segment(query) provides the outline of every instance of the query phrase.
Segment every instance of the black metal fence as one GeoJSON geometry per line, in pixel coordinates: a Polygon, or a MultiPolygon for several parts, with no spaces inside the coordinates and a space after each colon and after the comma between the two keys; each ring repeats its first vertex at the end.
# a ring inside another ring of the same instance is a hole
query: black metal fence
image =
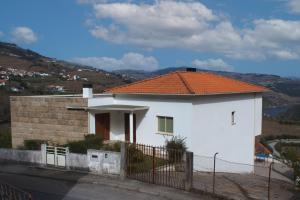
{"type": "Polygon", "coordinates": [[[0,181],[0,199],[3,200],[33,200],[33,199],[30,193],[23,191],[22,190],[11,185],[0,181]]]}
{"type": "Polygon", "coordinates": [[[149,183],[157,184],[176,188],[181,189],[186,189],[186,182],[187,178],[186,176],[187,165],[186,159],[187,155],[185,151],[174,149],[168,149],[164,147],[156,147],[148,145],[138,144],[127,144],[126,149],[126,171],[127,177],[149,183]]]}

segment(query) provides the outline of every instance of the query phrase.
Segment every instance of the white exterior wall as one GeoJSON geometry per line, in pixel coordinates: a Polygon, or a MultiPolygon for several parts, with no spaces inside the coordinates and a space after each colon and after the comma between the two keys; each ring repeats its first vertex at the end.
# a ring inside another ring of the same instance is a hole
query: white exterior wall
{"type": "MultiPolygon", "coordinates": [[[[174,125],[174,135],[180,135],[186,137],[191,131],[191,127],[192,105],[191,100],[167,99],[163,97],[159,98],[149,98],[123,97],[118,96],[109,100],[108,101],[107,97],[101,98],[103,97],[94,98],[89,100],[88,106],[95,106],[115,104],[133,105],[142,106],[148,106],[150,110],[144,111],[135,111],[136,117],[136,138],[137,143],[141,143],[159,146],[164,145],[166,139],[171,137],[171,136],[159,134],[157,132],[157,116],[169,116],[173,117],[174,125]]],[[[111,140],[125,140],[124,129],[124,112],[116,111],[110,111],[110,136],[111,140]]],[[[94,127],[95,121],[90,121],[90,126],[94,127]]]]}
{"type": "MultiPolygon", "coordinates": [[[[137,143],[140,143],[160,146],[165,144],[165,140],[172,136],[162,135],[157,133],[157,116],[168,116],[173,117],[174,127],[174,135],[179,135],[186,138],[188,150],[194,152],[194,168],[201,171],[212,170],[213,163],[213,159],[202,159],[202,156],[212,157],[215,152],[219,152],[218,158],[229,161],[234,163],[230,163],[219,161],[217,163],[217,171],[230,172],[252,172],[254,167],[246,165],[236,165],[235,163],[241,163],[253,165],[254,161],[255,136],[261,133],[262,98],[260,94],[239,94],[235,95],[223,95],[209,96],[187,97],[147,96],[131,96],[117,95],[114,97],[98,97],[89,99],[88,106],[94,106],[118,104],[144,106],[148,106],[150,110],[144,111],[136,111],[136,133],[137,143]],[[235,118],[236,124],[232,126],[231,119],[231,112],[235,110],[235,118]]],[[[118,111],[110,111],[110,136],[111,140],[125,140],[124,129],[124,112],[118,111]]],[[[94,127],[95,120],[89,124],[94,127]]]]}
{"type": "Polygon", "coordinates": [[[255,136],[260,135],[262,131],[262,95],[260,94],[256,94],[255,97],[255,105],[254,103],[255,109],[255,113],[254,118],[255,116],[255,123],[254,127],[255,131],[255,136]]]}
{"type": "Polygon", "coordinates": [[[157,116],[168,116],[173,117],[173,127],[174,135],[180,135],[186,137],[188,137],[191,130],[191,126],[192,106],[191,101],[185,100],[159,98],[153,99],[148,99],[124,98],[117,97],[115,100],[116,104],[126,104],[133,105],[148,106],[150,110],[144,111],[136,111],[136,139],[137,143],[149,144],[152,145],[161,146],[165,144],[166,139],[168,139],[172,136],[159,134],[157,128],[157,116]]]}
{"type": "Polygon", "coordinates": [[[210,160],[205,165],[201,156],[207,156],[212,157],[217,152],[219,153],[217,157],[224,160],[229,161],[234,163],[218,161],[216,167],[216,171],[229,172],[253,172],[253,167],[251,166],[236,164],[241,163],[252,165],[254,164],[255,142],[255,135],[260,134],[261,130],[261,96],[253,94],[245,94],[241,95],[224,95],[216,97],[212,96],[200,97],[193,101],[193,123],[192,136],[188,144],[190,151],[193,151],[196,158],[195,161],[195,166],[196,170],[207,171],[205,170],[211,171],[213,166],[213,159],[204,159],[205,161],[210,160]],[[234,110],[235,114],[235,123],[233,126],[231,119],[231,114],[234,110]]]}

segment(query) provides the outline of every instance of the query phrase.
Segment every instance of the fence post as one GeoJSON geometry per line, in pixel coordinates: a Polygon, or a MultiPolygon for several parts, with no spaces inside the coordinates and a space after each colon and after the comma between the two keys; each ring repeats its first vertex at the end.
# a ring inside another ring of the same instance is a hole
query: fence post
{"type": "Polygon", "coordinates": [[[48,145],[44,144],[41,144],[41,158],[42,158],[41,162],[42,166],[46,166],[47,162],[46,164],[47,160],[46,162],[46,155],[47,157],[46,152],[46,146],[48,145]]]}
{"type": "Polygon", "coordinates": [[[192,189],[193,185],[193,152],[186,152],[185,155],[186,153],[185,168],[185,189],[186,191],[190,191],[192,189]]]}
{"type": "Polygon", "coordinates": [[[271,162],[269,168],[269,172],[268,185],[268,200],[270,200],[270,188],[271,176],[272,166],[274,163],[275,162],[271,162]]]}
{"type": "Polygon", "coordinates": [[[65,158],[66,168],[68,171],[70,168],[70,157],[69,152],[70,154],[69,149],[69,147],[66,147],[65,151],[66,150],[65,158]]]}
{"type": "Polygon", "coordinates": [[[127,143],[123,142],[121,144],[121,154],[120,169],[120,177],[123,181],[126,178],[127,174],[126,175],[127,169],[127,165],[126,150],[126,144],[127,143]]]}
{"type": "Polygon", "coordinates": [[[155,147],[152,147],[152,152],[153,156],[152,163],[152,183],[155,183],[155,147]]]}
{"type": "Polygon", "coordinates": [[[214,155],[214,163],[213,176],[213,194],[215,194],[215,175],[216,161],[216,157],[218,153],[217,151],[214,155]]]}

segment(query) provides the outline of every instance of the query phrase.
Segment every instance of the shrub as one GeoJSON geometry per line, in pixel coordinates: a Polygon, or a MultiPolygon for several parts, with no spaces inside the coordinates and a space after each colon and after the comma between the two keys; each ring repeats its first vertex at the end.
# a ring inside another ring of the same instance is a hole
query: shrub
{"type": "Polygon", "coordinates": [[[170,162],[174,162],[182,160],[183,154],[186,150],[187,149],[185,141],[185,138],[183,138],[179,136],[173,136],[170,140],[166,140],[166,147],[169,157],[170,162]]]}
{"type": "Polygon", "coordinates": [[[12,146],[11,138],[11,134],[9,133],[0,133],[0,148],[11,148],[12,146]]]}
{"type": "Polygon", "coordinates": [[[111,151],[120,152],[121,150],[121,142],[114,142],[114,143],[103,145],[103,149],[102,147],[103,150],[111,151]]]}
{"type": "Polygon", "coordinates": [[[73,153],[86,154],[87,150],[87,148],[86,144],[84,140],[80,141],[73,141],[69,142],[65,145],[63,146],[69,147],[69,151],[73,153]]]}
{"type": "Polygon", "coordinates": [[[68,142],[65,146],[69,147],[70,152],[75,153],[86,154],[88,149],[100,149],[103,145],[103,140],[101,136],[97,135],[86,135],[84,140],[78,141],[72,141],[68,142]]]}
{"type": "Polygon", "coordinates": [[[144,159],[144,155],[142,151],[137,149],[135,145],[133,144],[132,144],[128,146],[127,152],[129,155],[129,162],[133,163],[142,162],[144,159]]]}
{"type": "Polygon", "coordinates": [[[43,144],[47,142],[43,140],[24,140],[24,149],[27,150],[41,150],[41,144],[43,144]]]}

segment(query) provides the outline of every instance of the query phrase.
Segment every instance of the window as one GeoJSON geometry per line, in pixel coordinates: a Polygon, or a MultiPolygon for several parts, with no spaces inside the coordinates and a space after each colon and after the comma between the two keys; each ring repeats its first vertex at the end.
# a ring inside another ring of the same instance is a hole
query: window
{"type": "Polygon", "coordinates": [[[235,111],[232,111],[231,114],[231,119],[232,125],[235,125],[236,124],[235,117],[235,111]]]}
{"type": "Polygon", "coordinates": [[[158,116],[157,118],[158,120],[158,133],[168,134],[172,134],[173,132],[173,117],[158,116]]]}

